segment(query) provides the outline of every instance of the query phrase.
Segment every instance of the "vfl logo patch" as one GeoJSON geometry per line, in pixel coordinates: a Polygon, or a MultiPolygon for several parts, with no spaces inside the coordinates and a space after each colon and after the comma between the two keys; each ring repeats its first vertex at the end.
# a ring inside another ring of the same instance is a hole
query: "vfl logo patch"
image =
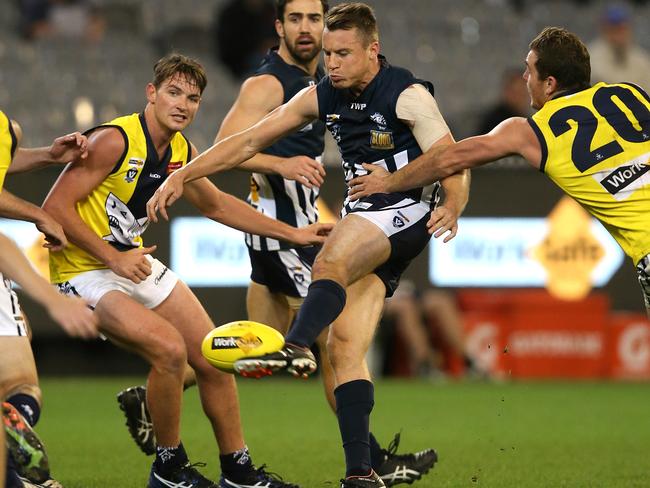
{"type": "Polygon", "coordinates": [[[622,166],[617,168],[599,182],[610,194],[614,195],[628,186],[647,172],[650,171],[650,166],[642,163],[633,163],[632,165],[622,166]]]}
{"type": "Polygon", "coordinates": [[[395,216],[393,219],[393,226],[396,228],[400,228],[404,226],[405,224],[404,220],[398,216],[395,216]]]}
{"type": "Polygon", "coordinates": [[[131,168],[126,172],[124,180],[128,183],[133,183],[137,175],[138,171],[136,168],[131,168]]]}
{"type": "Polygon", "coordinates": [[[409,222],[411,221],[402,213],[402,212],[398,210],[397,213],[404,221],[409,222]]]}
{"type": "Polygon", "coordinates": [[[326,117],[326,122],[331,122],[338,121],[340,118],[340,114],[327,114],[326,117]]]}
{"type": "Polygon", "coordinates": [[[370,130],[370,144],[371,148],[385,150],[394,149],[394,145],[393,136],[392,132],[387,131],[370,130]]]}

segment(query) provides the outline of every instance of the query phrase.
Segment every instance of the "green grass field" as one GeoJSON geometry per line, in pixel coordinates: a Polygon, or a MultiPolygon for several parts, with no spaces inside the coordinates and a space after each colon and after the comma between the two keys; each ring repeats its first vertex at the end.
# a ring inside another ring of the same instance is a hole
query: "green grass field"
{"type": "MultiPolygon", "coordinates": [[[[650,487],[650,384],[579,383],[537,383],[489,384],[453,383],[440,385],[423,382],[383,381],[376,384],[376,405],[372,418],[372,430],[385,446],[397,431],[403,430],[400,451],[435,446],[441,459],[432,472],[414,487],[650,487]]],[[[134,378],[112,379],[45,379],[42,383],[46,404],[38,429],[48,448],[54,475],[68,488],[145,488],[150,461],[135,447],[127,433],[114,396],[120,388],[134,384],[134,378]]],[[[242,412],[247,441],[255,462],[264,464],[305,488],[336,487],[344,468],[335,418],[327,409],[318,381],[273,380],[240,380],[242,412]]],[[[216,479],[219,473],[218,455],[209,425],[201,413],[196,388],[185,393],[183,424],[183,439],[192,461],[207,461],[204,473],[216,479]]]]}

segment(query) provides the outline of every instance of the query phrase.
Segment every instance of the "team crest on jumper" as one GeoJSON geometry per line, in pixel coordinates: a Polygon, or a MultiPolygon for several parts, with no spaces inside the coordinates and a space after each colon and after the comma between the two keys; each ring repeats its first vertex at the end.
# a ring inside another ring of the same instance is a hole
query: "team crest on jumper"
{"type": "Polygon", "coordinates": [[[391,131],[387,131],[371,130],[370,133],[371,136],[370,143],[371,148],[376,149],[385,150],[394,149],[393,135],[391,131]]]}
{"type": "Polygon", "coordinates": [[[370,116],[370,119],[381,127],[379,128],[383,130],[385,129],[387,125],[386,121],[384,117],[381,113],[377,112],[376,112],[370,116]]]}
{"type": "Polygon", "coordinates": [[[399,228],[404,227],[405,223],[403,219],[398,216],[395,216],[393,219],[393,225],[395,228],[399,228]]]}
{"type": "Polygon", "coordinates": [[[126,173],[124,179],[127,183],[132,183],[134,182],[138,172],[138,168],[129,168],[126,173]]]}

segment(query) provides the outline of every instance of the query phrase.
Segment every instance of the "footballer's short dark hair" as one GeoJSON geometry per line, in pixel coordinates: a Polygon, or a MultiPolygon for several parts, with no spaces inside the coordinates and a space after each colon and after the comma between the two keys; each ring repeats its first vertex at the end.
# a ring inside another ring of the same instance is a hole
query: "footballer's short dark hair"
{"type": "Polygon", "coordinates": [[[529,45],[530,49],[536,54],[538,58],[535,65],[540,79],[545,79],[551,75],[556,79],[559,87],[563,89],[580,89],[589,86],[591,75],[590,55],[584,43],[574,34],[563,28],[555,27],[546,27],[529,45]]]}

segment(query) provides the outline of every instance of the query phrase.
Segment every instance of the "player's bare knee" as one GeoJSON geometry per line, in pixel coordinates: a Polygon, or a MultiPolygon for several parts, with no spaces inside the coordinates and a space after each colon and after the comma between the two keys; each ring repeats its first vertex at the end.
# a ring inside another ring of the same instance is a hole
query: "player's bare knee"
{"type": "Polygon", "coordinates": [[[348,272],[345,263],[342,263],[327,255],[323,255],[319,254],[312,267],[312,282],[321,279],[329,279],[335,281],[343,286],[347,286],[348,280],[348,272]]]}
{"type": "Polygon", "coordinates": [[[182,340],[171,340],[169,341],[162,341],[157,344],[155,350],[152,355],[151,366],[157,370],[163,372],[183,375],[187,362],[187,354],[185,345],[182,340]]]}

